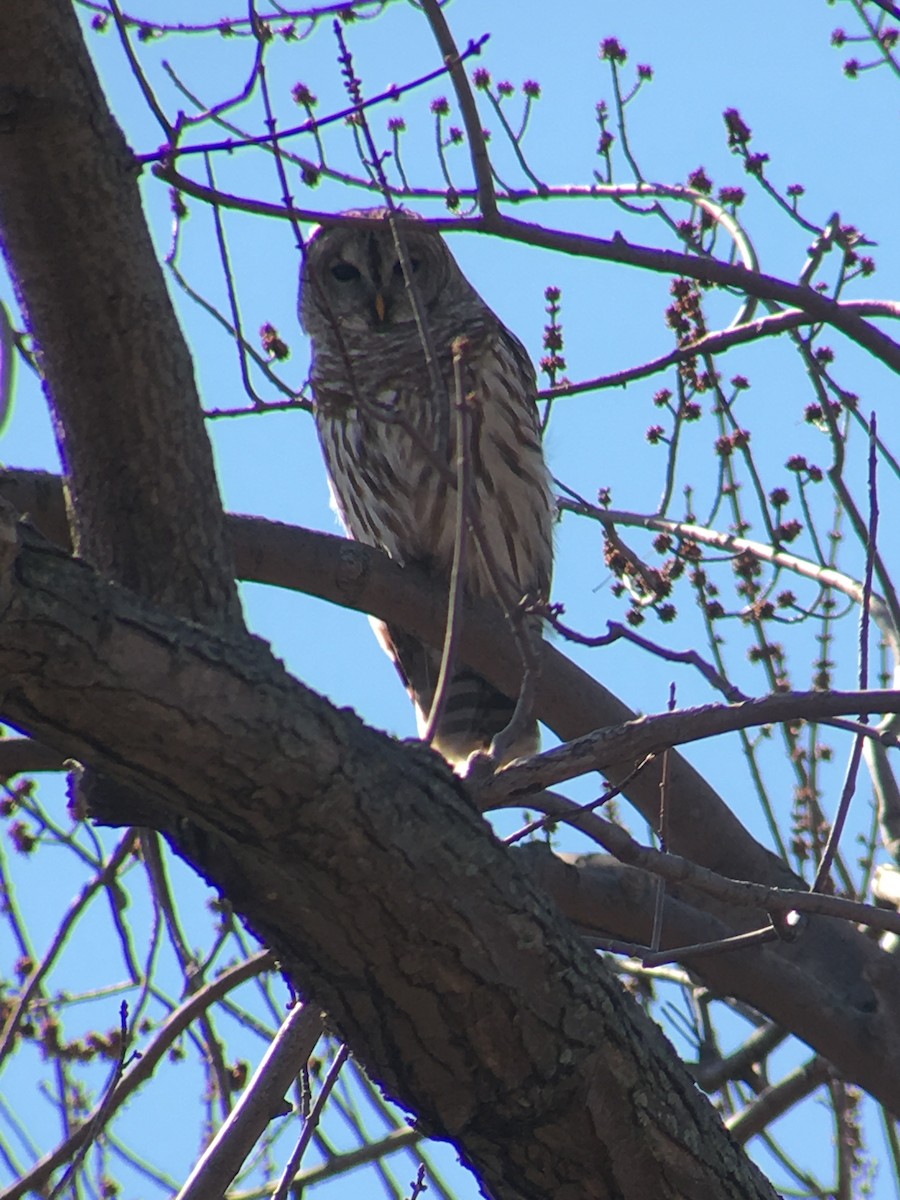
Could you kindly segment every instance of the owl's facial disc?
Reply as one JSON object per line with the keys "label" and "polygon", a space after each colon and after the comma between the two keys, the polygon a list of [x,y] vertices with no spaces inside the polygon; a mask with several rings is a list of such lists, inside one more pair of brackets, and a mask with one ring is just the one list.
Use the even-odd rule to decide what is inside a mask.
{"label": "owl's facial disc", "polygon": [[[361,244],[345,246],[340,257],[334,260],[328,268],[345,311],[363,314],[370,328],[382,331],[396,324],[402,324],[413,319],[412,305],[402,267],[391,238],[372,235]],[[421,259],[410,251],[408,258],[408,265],[412,273],[418,272]]]}

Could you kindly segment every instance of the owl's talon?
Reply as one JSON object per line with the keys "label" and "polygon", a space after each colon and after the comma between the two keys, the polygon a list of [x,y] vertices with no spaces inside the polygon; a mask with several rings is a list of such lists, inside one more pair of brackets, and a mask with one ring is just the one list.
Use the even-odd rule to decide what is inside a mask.
{"label": "owl's talon", "polygon": [[468,782],[476,784],[485,780],[490,777],[496,772],[498,765],[496,758],[484,749],[479,749],[472,752],[464,762],[458,764],[457,769],[460,776]]}

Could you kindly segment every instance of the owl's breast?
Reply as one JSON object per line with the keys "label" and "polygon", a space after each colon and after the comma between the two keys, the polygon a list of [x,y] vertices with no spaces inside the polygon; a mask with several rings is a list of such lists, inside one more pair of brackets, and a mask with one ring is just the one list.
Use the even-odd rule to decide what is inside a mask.
{"label": "owl's breast", "polygon": [[470,545],[466,582],[470,593],[488,595],[495,591],[494,576],[498,570],[517,593],[548,590],[552,557],[553,496],[541,446],[534,400],[535,386],[530,363],[505,330],[481,329],[478,337],[468,337],[460,371],[455,372],[447,341],[439,341],[442,394],[434,394],[425,362],[419,356],[368,362],[357,370],[352,388],[335,388],[336,373],[329,374],[327,385],[314,378],[317,425],[329,473],[335,508],[350,535],[381,548],[401,563],[426,562],[437,574],[449,577],[453,555],[456,518],[457,389],[462,386],[466,402],[471,487],[468,502],[484,543],[484,551]]}

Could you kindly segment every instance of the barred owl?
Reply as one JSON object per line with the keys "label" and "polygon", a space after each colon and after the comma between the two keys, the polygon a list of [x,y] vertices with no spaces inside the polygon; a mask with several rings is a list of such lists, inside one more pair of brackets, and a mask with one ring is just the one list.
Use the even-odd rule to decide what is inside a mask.
{"label": "barred owl", "polygon": [[[440,236],[421,220],[405,215],[396,219],[443,387],[435,387],[387,209],[345,213],[373,223],[319,228],[308,243],[301,275],[300,319],[312,342],[312,380],[317,428],[337,513],[350,537],[379,548],[401,564],[416,564],[449,585],[455,533],[455,444],[453,343],[464,337],[464,385],[471,400],[471,489],[468,503],[482,529],[493,569],[469,538],[463,586],[470,596],[493,597],[498,567],[509,595],[548,598],[552,568],[552,532],[555,504],[541,446],[534,371],[524,347],[497,318],[466,279]],[[433,744],[453,764],[486,747],[510,720],[516,702],[459,662],[454,670]],[[415,705],[420,733],[424,729],[434,697],[441,655],[398,628],[372,621]],[[502,755],[504,761],[537,748],[537,723]]]}

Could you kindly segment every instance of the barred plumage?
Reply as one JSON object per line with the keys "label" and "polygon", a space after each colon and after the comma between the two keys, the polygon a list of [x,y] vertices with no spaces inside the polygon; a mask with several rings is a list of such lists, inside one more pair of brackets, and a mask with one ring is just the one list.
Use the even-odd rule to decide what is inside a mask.
{"label": "barred plumage", "polygon": [[[337,513],[350,537],[381,548],[401,564],[419,563],[443,582],[449,582],[455,533],[455,487],[447,471],[455,462],[454,380],[451,348],[456,338],[466,338],[464,387],[471,396],[471,508],[482,526],[491,558],[517,596],[548,597],[552,567],[552,528],[555,506],[541,445],[534,372],[524,347],[498,320],[463,275],[441,237],[426,225],[405,215],[398,224],[446,394],[431,386],[426,354],[386,210],[369,210],[345,214],[381,221],[378,225],[337,226],[318,231],[308,244],[301,280],[300,317],[313,342],[312,382],[316,404],[316,422]],[[509,720],[516,704],[462,664],[454,671],[434,745],[454,763],[487,746]],[[421,732],[433,701],[440,654],[399,629],[372,622],[415,703]],[[496,593],[490,570],[474,545],[467,555],[464,585],[469,594],[488,597]],[[504,755],[508,758],[531,750],[537,743],[537,727]]]}

